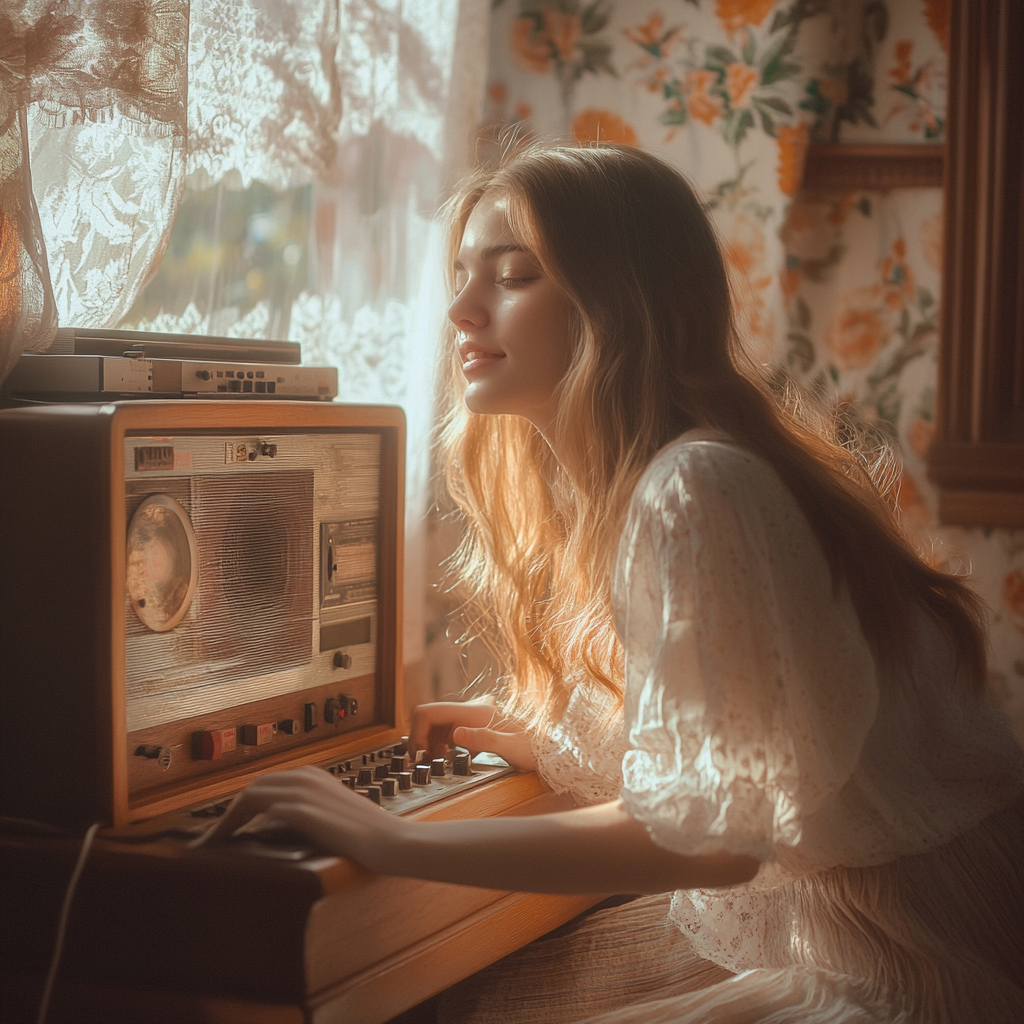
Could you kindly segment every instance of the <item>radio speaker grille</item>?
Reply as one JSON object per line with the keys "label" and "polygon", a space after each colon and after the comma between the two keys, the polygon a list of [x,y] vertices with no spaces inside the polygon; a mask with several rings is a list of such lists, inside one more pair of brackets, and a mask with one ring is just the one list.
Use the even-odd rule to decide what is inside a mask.
{"label": "radio speaker grille", "polygon": [[[170,493],[187,509],[194,528],[199,556],[199,581],[191,609],[178,626],[166,633],[155,633],[141,623],[126,598],[127,652],[126,674],[128,699],[226,683],[276,672],[309,662],[312,652],[313,574],[313,472],[294,470],[233,476],[199,475],[189,479],[147,480],[147,493]],[[146,495],[134,493],[127,497],[128,517]]]}

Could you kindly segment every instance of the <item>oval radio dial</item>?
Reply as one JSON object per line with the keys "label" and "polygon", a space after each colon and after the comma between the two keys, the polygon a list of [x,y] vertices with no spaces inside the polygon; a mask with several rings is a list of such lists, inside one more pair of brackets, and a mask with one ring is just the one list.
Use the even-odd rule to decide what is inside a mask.
{"label": "oval radio dial", "polygon": [[144,625],[157,633],[172,630],[188,612],[198,581],[198,553],[195,534],[187,512],[176,499],[166,494],[155,494],[148,496],[135,511],[128,529],[126,557],[126,582],[128,595],[137,616]]}

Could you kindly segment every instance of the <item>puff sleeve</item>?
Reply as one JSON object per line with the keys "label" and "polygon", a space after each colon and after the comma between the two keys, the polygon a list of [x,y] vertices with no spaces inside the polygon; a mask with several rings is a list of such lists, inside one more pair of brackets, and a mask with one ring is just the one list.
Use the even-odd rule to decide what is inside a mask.
{"label": "puff sleeve", "polygon": [[825,805],[852,775],[879,702],[874,663],[845,589],[834,587],[828,564],[799,506],[769,464],[729,442],[692,441],[670,445],[657,456],[636,489],[618,555],[615,578],[616,625],[626,649],[625,725],[629,747],[623,761],[623,799],[630,813],[648,827],[657,844],[691,856],[723,849],[768,861],[780,844],[792,847],[800,842],[803,819]]}

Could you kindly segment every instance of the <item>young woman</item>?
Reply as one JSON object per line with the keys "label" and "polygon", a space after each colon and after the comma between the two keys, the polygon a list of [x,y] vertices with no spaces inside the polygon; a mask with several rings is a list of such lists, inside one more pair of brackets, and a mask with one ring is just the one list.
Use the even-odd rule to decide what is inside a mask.
{"label": "young woman", "polygon": [[671,167],[635,149],[533,150],[466,184],[450,204],[452,293],[440,458],[466,530],[453,566],[465,589],[471,630],[487,639],[506,666],[493,706],[483,703],[426,705],[413,714],[411,745],[494,750],[577,798],[578,809],[542,817],[417,824],[386,815],[315,768],[267,776],[248,788],[213,830],[223,836],[261,810],[377,872],[527,891],[648,893],[661,894],[607,909],[485,971],[447,999],[448,1018],[463,1021],[613,1021],[974,1021],[994,1024],[1024,1019],[1021,874],[1024,857],[1021,751],[983,697],[985,650],[979,605],[961,580],[931,569],[914,554],[856,457],[782,413],[742,363],[733,333],[727,278],[712,228],[694,193]]}

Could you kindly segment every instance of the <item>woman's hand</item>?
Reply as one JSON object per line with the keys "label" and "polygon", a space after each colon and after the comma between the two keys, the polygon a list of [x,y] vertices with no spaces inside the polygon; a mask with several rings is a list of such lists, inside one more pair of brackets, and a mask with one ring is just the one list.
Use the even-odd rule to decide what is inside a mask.
{"label": "woman's hand", "polygon": [[260,812],[305,834],[322,851],[348,857],[368,870],[381,870],[378,863],[382,851],[395,841],[407,824],[364,797],[353,792],[324,770],[309,766],[259,777],[237,796],[224,814],[193,846],[197,847],[226,838]]}
{"label": "woman's hand", "polygon": [[431,757],[444,756],[452,746],[464,747],[474,755],[482,751],[492,752],[503,758],[513,767],[522,771],[535,771],[537,766],[527,735],[518,728],[502,728],[493,702],[480,700],[463,702],[441,702],[419,705],[412,711],[409,740],[409,751],[414,755],[419,749],[427,749]]}

